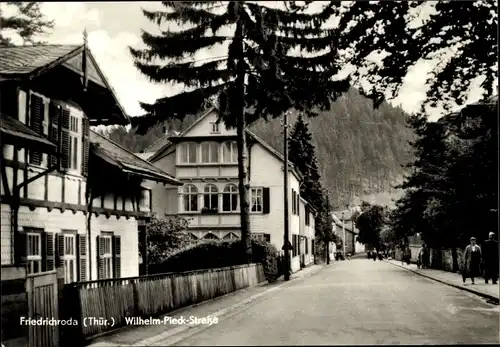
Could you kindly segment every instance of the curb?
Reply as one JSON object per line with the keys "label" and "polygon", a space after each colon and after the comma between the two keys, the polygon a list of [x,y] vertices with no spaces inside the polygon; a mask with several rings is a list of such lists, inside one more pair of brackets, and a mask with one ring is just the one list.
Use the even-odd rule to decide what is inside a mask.
{"label": "curb", "polygon": [[430,276],[399,265],[385,260],[383,261],[397,267],[398,267],[414,273],[426,278],[431,279],[435,281],[458,289],[463,290],[482,297],[492,301],[494,303],[498,305],[499,303],[499,298],[494,296],[471,289],[467,287],[462,286],[447,282]]}

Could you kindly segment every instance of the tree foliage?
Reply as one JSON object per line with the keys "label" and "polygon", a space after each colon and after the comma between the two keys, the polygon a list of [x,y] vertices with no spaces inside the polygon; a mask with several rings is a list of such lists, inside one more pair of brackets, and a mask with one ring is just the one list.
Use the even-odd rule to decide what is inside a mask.
{"label": "tree foliage", "polygon": [[[6,2],[0,5],[0,45],[13,45],[12,39],[9,37],[13,32],[21,38],[24,44],[41,44],[41,41],[37,41],[36,37],[47,34],[54,25],[54,21],[47,20],[40,10],[40,2]],[[11,16],[6,16],[6,7],[8,6],[15,10],[15,14]]]}
{"label": "tree foliage", "polygon": [[[147,240],[148,264],[159,264],[166,260],[169,256],[193,243],[190,237],[185,232],[188,226],[188,220],[178,216],[165,219],[157,219],[153,218],[146,226]],[[139,249],[142,249],[143,245],[139,244]]]}
{"label": "tree foliage", "polygon": [[359,231],[357,239],[359,242],[379,250],[381,243],[381,232],[385,226],[386,220],[386,211],[384,207],[380,205],[372,205],[364,210],[356,219],[355,224]]}
{"label": "tree foliage", "polygon": [[417,158],[413,165],[413,170],[401,185],[407,193],[397,202],[397,207],[391,215],[390,221],[400,236],[406,236],[421,232],[426,243],[434,247],[453,247],[462,246],[467,243],[469,237],[476,236],[479,240],[487,238],[488,231],[497,229],[498,178],[497,174],[498,156],[498,138],[497,127],[498,97],[483,103],[465,107],[461,112],[447,115],[434,124],[416,116],[411,124],[420,137],[413,144]]}
{"label": "tree foliage", "polygon": [[[377,102],[382,101],[384,93],[390,98],[397,95],[401,88],[404,78],[416,63],[422,60],[439,62],[432,70],[429,78],[426,103],[434,107],[439,102],[445,106],[462,105],[466,102],[471,88],[478,78],[483,80],[479,82],[485,91],[485,96],[491,96],[495,91],[492,86],[497,79],[498,51],[497,39],[498,25],[498,2],[491,0],[479,1],[438,1],[434,2],[414,1],[379,1],[375,2],[355,1],[350,3],[340,18],[337,30],[342,33],[339,44],[346,49],[346,61],[356,67],[353,77],[356,82],[363,78],[369,82],[370,88],[364,91]],[[376,53],[382,56],[381,64],[374,63],[372,59]]]}

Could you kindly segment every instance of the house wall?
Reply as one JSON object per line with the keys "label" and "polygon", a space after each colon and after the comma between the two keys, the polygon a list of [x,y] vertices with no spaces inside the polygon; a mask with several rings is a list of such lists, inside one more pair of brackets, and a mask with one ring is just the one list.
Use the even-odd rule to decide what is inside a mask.
{"label": "house wall", "polygon": [[[96,236],[101,235],[101,231],[108,232],[112,232],[117,236],[121,236],[121,277],[138,276],[138,248],[137,221],[133,216],[128,220],[124,217],[111,216],[108,218],[102,214],[97,217],[93,215],[91,221],[91,246],[90,250],[92,266],[92,280],[97,279],[97,266],[96,259],[97,255]],[[21,231],[25,228],[40,228],[49,233],[59,233],[65,230],[72,230],[84,236],[87,232],[87,215],[80,211],[74,213],[70,210],[61,211],[56,209],[49,212],[46,208],[36,208],[33,212],[27,206],[21,206],[19,210],[19,230]],[[9,205],[5,204],[1,204],[1,257],[2,265],[9,265],[14,263],[14,253],[10,223],[11,210]],[[87,274],[89,269],[87,264]]]}
{"label": "house wall", "polygon": [[[30,183],[20,191],[21,205],[19,211],[18,224],[21,231],[25,227],[43,228],[45,232],[54,233],[63,230],[75,230],[80,234],[86,234],[86,217],[83,212],[87,210],[86,201],[86,179],[81,172],[83,156],[77,156],[78,169],[64,172],[54,171]],[[138,274],[138,237],[137,222],[135,217],[120,217],[122,212],[150,212],[149,190],[145,189],[138,206],[132,203],[131,197],[124,197],[107,194],[94,200],[92,205],[100,213],[98,217],[91,217],[95,222],[92,226],[92,237],[97,235],[101,230],[113,231],[121,237],[122,260],[121,271],[122,276],[134,276]],[[11,217],[10,206],[7,201],[6,191],[12,194],[14,186],[40,173],[47,168],[47,155],[43,155],[41,164],[36,166],[28,163],[28,153],[23,149],[16,149],[12,145],[2,144],[1,149],[5,160],[8,189],[4,188],[2,179],[0,189],[2,198],[0,230],[1,246],[1,265],[14,265],[13,242],[13,234],[11,228]],[[28,125],[30,93],[38,95],[43,99],[45,112],[43,122],[44,134],[48,135],[48,108],[50,100],[47,96],[31,91],[18,91],[18,100],[11,101],[18,104],[18,120]],[[70,110],[71,116],[75,115],[80,120],[85,116],[79,106],[71,101],[64,102],[57,100]],[[96,263],[94,258],[90,260],[95,267]],[[92,250],[93,257],[97,254]]]}

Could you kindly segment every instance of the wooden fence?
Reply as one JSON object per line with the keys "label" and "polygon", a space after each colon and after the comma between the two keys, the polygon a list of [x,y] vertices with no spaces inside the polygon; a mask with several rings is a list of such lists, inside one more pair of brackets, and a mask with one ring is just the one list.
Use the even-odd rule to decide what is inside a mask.
{"label": "wooden fence", "polygon": [[[124,326],[126,317],[147,317],[161,315],[186,306],[214,298],[240,289],[253,286],[265,281],[264,271],[261,264],[251,264],[212,269],[199,270],[179,273],[156,274],[138,277],[102,280],[74,283],[67,285],[65,291],[66,316],[78,320],[78,330],[71,333],[72,339],[78,338],[85,340],[108,331]],[[114,325],[96,324],[91,324],[82,320],[89,317],[102,317],[110,322],[114,320]]]}

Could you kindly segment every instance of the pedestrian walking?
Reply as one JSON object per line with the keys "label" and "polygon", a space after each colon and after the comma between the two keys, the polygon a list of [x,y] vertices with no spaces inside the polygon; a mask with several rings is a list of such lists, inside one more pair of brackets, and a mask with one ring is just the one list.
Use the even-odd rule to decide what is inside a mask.
{"label": "pedestrian walking", "polygon": [[410,265],[411,257],[411,250],[409,246],[405,246],[403,253],[403,264],[405,261],[407,265]]}
{"label": "pedestrian walking", "polygon": [[422,246],[419,251],[418,255],[417,266],[418,268],[422,267],[423,268],[428,268],[429,266],[429,253],[426,244],[422,244]]}
{"label": "pedestrian walking", "polygon": [[499,273],[499,254],[498,243],[495,239],[495,234],[490,231],[488,240],[485,241],[483,247],[483,263],[485,283],[488,284],[488,282],[491,278],[493,284],[497,284],[497,281]]}
{"label": "pedestrian walking", "polygon": [[371,253],[369,250],[367,253],[367,258],[370,259],[371,259]]}
{"label": "pedestrian walking", "polygon": [[480,268],[482,255],[481,254],[481,248],[477,245],[475,236],[470,238],[470,243],[465,249],[463,256],[463,266],[462,271],[463,283],[466,284],[466,278],[471,278],[472,284],[475,284],[474,278],[480,276]]}
{"label": "pedestrian walking", "polygon": [[373,261],[376,261],[377,255],[376,251],[375,253],[374,251],[372,254]]}

